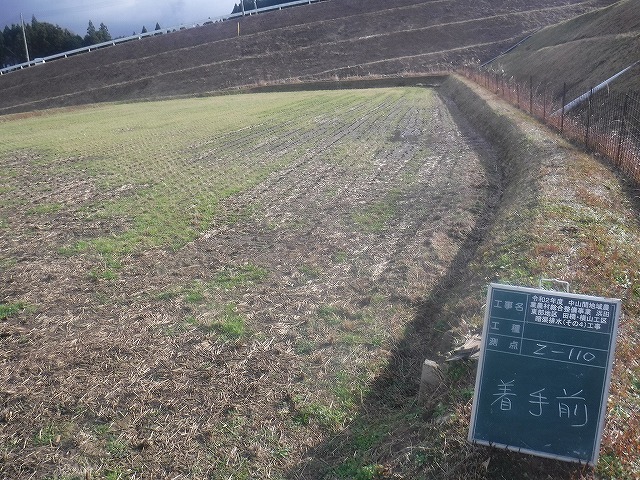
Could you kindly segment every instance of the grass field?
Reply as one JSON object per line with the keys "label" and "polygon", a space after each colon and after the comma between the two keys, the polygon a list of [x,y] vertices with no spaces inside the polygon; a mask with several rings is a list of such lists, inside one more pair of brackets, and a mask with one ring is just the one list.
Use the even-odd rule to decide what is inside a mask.
{"label": "grass field", "polygon": [[[423,87],[265,94],[97,106],[0,119],[0,344],[0,476],[7,478],[207,478],[220,479],[271,478],[512,478],[516,467],[546,478],[578,478],[590,472],[549,462],[539,464],[465,444],[475,365],[464,362],[446,370],[444,387],[424,406],[415,401],[423,358],[441,358],[461,336],[479,327],[484,282],[499,280],[529,284],[542,272],[558,273],[581,289],[598,288],[616,278],[607,294],[622,296],[633,320],[640,296],[633,237],[637,227],[625,203],[607,204],[600,193],[578,188],[584,209],[559,197],[520,209],[514,214],[551,234],[538,238],[504,225],[492,244],[481,243],[501,200],[519,188],[524,199],[531,185],[504,187],[498,151],[477,133],[453,104],[432,90]],[[617,478],[632,478],[635,460],[616,444],[638,446],[624,429],[638,403],[637,363],[633,365],[633,322],[614,381],[611,419],[598,472]],[[610,195],[623,196],[614,180],[604,181]],[[565,259],[566,231],[577,245]],[[578,172],[596,168],[583,158]],[[592,275],[604,255],[612,261]],[[556,179],[554,167],[544,164],[544,173]],[[601,166],[598,177],[609,178]]]}
{"label": "grass field", "polygon": [[0,195],[3,318],[3,402],[6,421],[2,426],[3,476],[70,478],[90,472],[97,478],[161,477],[276,478],[300,461],[319,440],[339,432],[350,422],[405,326],[414,318],[417,303],[446,271],[486,205],[491,179],[484,167],[493,161],[490,148],[469,131],[463,136],[440,99],[429,90],[416,88],[240,96],[92,107],[3,120],[0,154],[3,183]]}

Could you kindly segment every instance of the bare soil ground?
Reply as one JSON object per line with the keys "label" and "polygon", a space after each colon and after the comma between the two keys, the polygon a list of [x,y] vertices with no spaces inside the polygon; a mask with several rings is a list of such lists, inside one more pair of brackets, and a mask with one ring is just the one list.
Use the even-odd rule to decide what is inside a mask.
{"label": "bare soil ground", "polygon": [[[114,261],[91,250],[76,253],[68,248],[78,242],[121,234],[132,226],[130,217],[89,215],[86,211],[145,187],[132,182],[106,188],[95,173],[72,166],[80,160],[60,153],[31,151],[3,155],[1,257],[3,302],[21,303],[21,313],[6,316],[1,322],[0,471],[5,478],[234,478],[278,478],[303,459],[307,451],[348,423],[423,299],[456,265],[461,248],[467,248],[499,195],[494,150],[467,125],[455,122],[448,107],[430,89],[384,92],[373,102],[354,94],[324,94],[332,108],[311,115],[316,128],[308,130],[295,126],[307,113],[300,111],[283,124],[250,127],[225,138],[240,171],[292,157],[250,188],[234,193],[220,204],[209,228],[181,248],[138,248]],[[198,168],[213,180],[226,156],[211,146],[211,136],[191,145],[196,153],[179,160],[179,168]],[[438,338],[426,340],[425,348],[448,349]],[[172,118],[176,129],[188,128],[188,118]],[[141,157],[141,170],[153,165]],[[5,122],[36,122],[42,117]]]}

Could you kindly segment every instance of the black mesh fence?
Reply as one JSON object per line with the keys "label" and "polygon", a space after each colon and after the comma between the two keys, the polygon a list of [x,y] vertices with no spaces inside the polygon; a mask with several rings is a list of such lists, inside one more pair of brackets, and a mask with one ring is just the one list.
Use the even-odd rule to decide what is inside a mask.
{"label": "black mesh fence", "polygon": [[518,82],[502,75],[472,67],[465,67],[460,72],[465,76],[492,91],[507,101],[561,132],[565,137],[607,157],[637,184],[640,185],[640,98],[635,94],[624,94],[611,92],[606,88],[576,96],[565,83],[556,89],[544,88],[536,84],[533,77],[527,82]]}

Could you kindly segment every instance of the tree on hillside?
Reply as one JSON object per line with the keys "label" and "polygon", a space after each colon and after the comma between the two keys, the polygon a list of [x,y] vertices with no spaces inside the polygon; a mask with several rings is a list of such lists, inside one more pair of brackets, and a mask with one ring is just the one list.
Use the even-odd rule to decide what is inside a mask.
{"label": "tree on hillside", "polygon": [[24,44],[22,38],[22,30],[20,25],[15,25],[15,24],[10,27],[6,25],[3,31],[3,63],[10,65],[21,63],[26,61],[26,53],[24,49]]}
{"label": "tree on hillside", "polygon": [[104,23],[100,23],[99,29],[96,29],[92,21],[90,19],[87,30],[87,34],[84,39],[85,46],[88,46],[108,41],[112,39],[107,27]]}
{"label": "tree on hillside", "polygon": [[85,45],[92,45],[98,43],[99,43],[98,40],[97,31],[92,21],[90,20],[89,20],[86,37],[85,35],[84,39]]}
{"label": "tree on hillside", "polygon": [[101,23],[98,31],[97,34],[98,37],[100,42],[106,42],[112,40],[112,38],[108,30],[107,26],[103,23]]}
{"label": "tree on hillside", "polygon": [[160,24],[158,23],[157,22],[155,28],[156,32],[157,30],[161,30]]}
{"label": "tree on hillside", "polygon": [[5,63],[5,47],[4,36],[3,31],[0,31],[0,68],[4,67]]}
{"label": "tree on hillside", "polygon": [[81,37],[72,33],[68,30],[46,22],[39,22],[33,15],[31,25],[26,25],[26,29],[27,39],[31,56],[35,58],[49,56],[54,54],[79,48],[83,45],[83,41]]}
{"label": "tree on hillside", "polygon": [[255,9],[257,5],[254,0],[241,0],[241,4],[235,4],[232,13],[239,13],[243,11],[243,3],[244,5],[244,12],[248,11],[253,10]]}
{"label": "tree on hillside", "polygon": [[148,29],[147,31],[146,26],[143,26],[141,32],[143,34],[148,32]]}
{"label": "tree on hillside", "polygon": [[[41,22],[32,16],[31,23],[24,26],[31,58],[45,57],[59,53],[79,48],[83,45],[82,37],[58,26],[45,22]],[[11,65],[27,61],[21,25],[6,26],[0,34],[0,65]]]}

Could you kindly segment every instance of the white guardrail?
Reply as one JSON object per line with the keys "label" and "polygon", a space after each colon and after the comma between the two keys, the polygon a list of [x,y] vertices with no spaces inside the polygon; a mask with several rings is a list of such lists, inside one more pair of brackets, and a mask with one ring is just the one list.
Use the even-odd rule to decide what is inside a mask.
{"label": "white guardrail", "polygon": [[178,31],[210,24],[250,15],[299,5],[315,3],[323,0],[298,0],[267,7],[257,8],[240,13],[231,14],[208,19],[202,22],[188,25],[183,24],[175,27],[163,28],[134,35],[115,39],[108,41],[41,58],[36,58],[32,60],[0,69],[0,76],[5,74],[51,61],[107,47],[122,43],[162,34],[169,34]]}

